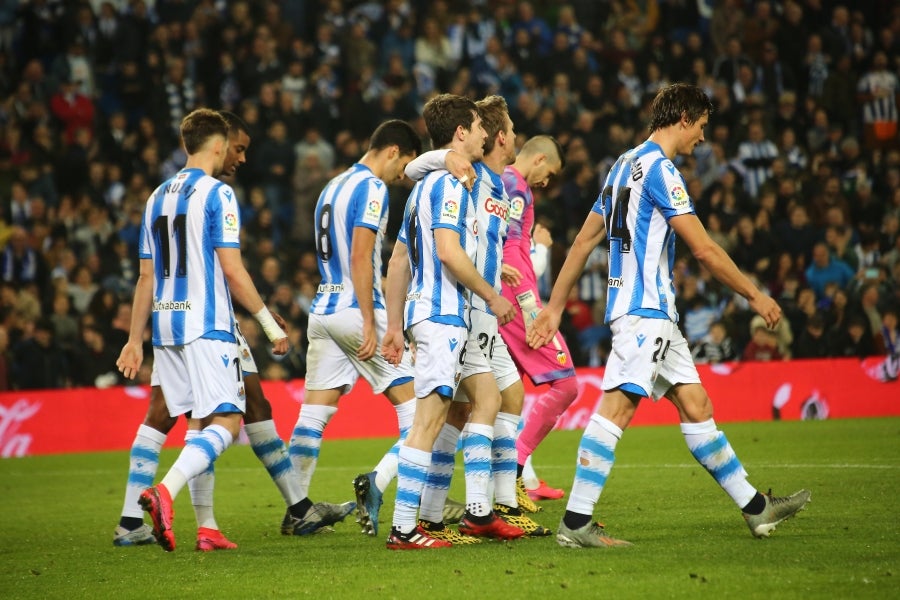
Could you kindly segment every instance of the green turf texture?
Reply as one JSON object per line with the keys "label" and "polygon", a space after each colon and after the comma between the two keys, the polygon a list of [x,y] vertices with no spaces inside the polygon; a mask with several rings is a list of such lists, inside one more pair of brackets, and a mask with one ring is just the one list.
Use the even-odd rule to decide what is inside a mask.
{"label": "green turf texture", "polygon": [[[233,446],[217,464],[216,515],[221,528],[240,548],[206,554],[193,551],[195,524],[186,489],[176,500],[177,551],[165,554],[158,546],[118,548],[110,543],[120,510],[127,469],[127,452],[103,453],[0,460],[0,598],[408,598],[412,599],[469,598],[882,598],[897,597],[900,586],[900,521],[896,516],[900,486],[900,418],[730,424],[723,427],[756,486],[784,495],[806,486],[812,490],[812,503],[795,518],[781,524],[770,539],[753,539],[735,506],[688,453],[677,426],[629,429],[617,448],[617,460],[594,518],[604,521],[610,534],[635,543],[630,549],[564,549],[551,537],[418,552],[390,552],[384,546],[392,512],[393,484],[386,498],[378,539],[362,536],[351,516],[331,533],[304,537],[281,536],[278,528],[285,509],[280,496],[248,446]],[[351,478],[374,465],[391,440],[325,441],[311,489],[311,499],[338,502],[352,499]],[[551,483],[570,489],[580,432],[553,432],[534,456],[538,472]],[[545,502],[537,520],[555,530],[566,506],[565,500]],[[459,458],[451,496],[464,499],[463,474]],[[165,451],[158,480],[175,459],[175,451]]]}

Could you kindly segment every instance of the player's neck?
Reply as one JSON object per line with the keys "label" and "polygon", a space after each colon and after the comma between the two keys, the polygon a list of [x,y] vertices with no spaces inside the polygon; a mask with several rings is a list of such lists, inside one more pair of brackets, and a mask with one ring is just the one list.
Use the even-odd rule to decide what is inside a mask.
{"label": "player's neck", "polygon": [[648,140],[655,143],[660,146],[665,156],[671,160],[675,159],[677,155],[678,139],[677,125],[673,125],[665,128],[656,130],[649,136]]}
{"label": "player's neck", "polygon": [[213,176],[215,163],[215,156],[208,153],[199,153],[194,155],[188,156],[184,169],[199,169],[205,172],[208,176]]}
{"label": "player's neck", "polygon": [[492,152],[488,155],[485,155],[482,161],[486,167],[496,174],[501,174],[507,165],[506,159],[498,152]]}

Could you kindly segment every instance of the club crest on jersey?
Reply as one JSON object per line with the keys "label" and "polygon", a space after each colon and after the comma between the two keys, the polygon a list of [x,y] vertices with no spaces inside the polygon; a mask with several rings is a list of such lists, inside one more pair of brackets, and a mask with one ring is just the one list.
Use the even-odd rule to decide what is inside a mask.
{"label": "club crest on jersey", "polygon": [[524,208],[525,204],[523,198],[516,197],[511,199],[510,204],[510,218],[515,219],[520,219],[524,212]]}
{"label": "club crest on jersey", "polygon": [[460,208],[459,203],[452,199],[448,199],[444,201],[442,207],[441,218],[449,218],[454,219],[458,217]]}
{"label": "club crest on jersey", "polygon": [[224,215],[224,225],[225,233],[232,234],[238,234],[238,221],[236,213],[229,212]]}
{"label": "club crest on jersey", "polygon": [[378,199],[370,199],[367,203],[365,213],[365,220],[379,220],[381,216],[382,202]]}
{"label": "club crest on jersey", "polygon": [[567,362],[567,358],[566,354],[562,351],[558,351],[557,354],[557,362],[562,366],[566,364]]}
{"label": "club crest on jersey", "polygon": [[678,209],[687,206],[689,199],[686,190],[680,185],[676,184],[670,188],[670,197],[674,208]]}

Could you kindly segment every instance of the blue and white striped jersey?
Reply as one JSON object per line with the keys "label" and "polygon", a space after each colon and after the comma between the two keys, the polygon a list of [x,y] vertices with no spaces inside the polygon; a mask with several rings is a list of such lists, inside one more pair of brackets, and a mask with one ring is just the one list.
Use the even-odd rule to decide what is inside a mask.
{"label": "blue and white striped jersey", "polygon": [[[503,259],[503,248],[509,225],[510,201],[500,175],[493,172],[482,162],[478,162],[473,165],[477,176],[471,193],[476,207],[476,236],[477,244],[475,266],[484,279],[494,287],[498,294],[501,292],[501,266]],[[485,301],[476,294],[471,294],[471,301],[473,308],[493,315]]]}
{"label": "blue and white striped jersey", "polygon": [[417,323],[426,320],[458,326],[468,327],[468,290],[443,266],[438,257],[435,244],[434,230],[441,228],[451,229],[460,235],[460,244],[474,264],[476,251],[475,232],[475,208],[471,196],[462,184],[445,170],[438,170],[428,174],[415,185],[408,199],[398,240],[406,244],[411,271],[411,281],[406,300],[405,320],[404,327],[408,328]]}
{"label": "blue and white striped jersey", "polygon": [[607,323],[627,314],[678,321],[675,305],[675,289],[672,277],[675,248],[675,234],[667,221],[674,216],[695,213],[683,177],[657,144],[649,140],[620,156],[606,178],[604,186],[592,210],[605,218],[609,251],[608,297],[605,319]]}
{"label": "blue and white striped jersey", "polygon": [[148,199],[142,221],[139,257],[153,260],[154,271],[152,319],[153,341],[154,346],[184,345],[200,337],[234,341],[234,320],[229,290],[215,248],[239,248],[240,223],[238,202],[231,187],[197,169],[184,169],[158,187]]}
{"label": "blue and white striped jersey", "polygon": [[358,303],[351,276],[350,265],[353,231],[355,227],[365,227],[377,233],[371,266],[374,272],[373,291],[360,289],[359,293],[373,293],[375,308],[384,308],[384,301],[381,278],[382,268],[381,248],[388,221],[388,204],[387,186],[367,166],[356,163],[328,183],[319,196],[315,210],[316,243],[318,267],[322,279],[311,307],[312,314],[330,315],[347,308],[358,308]]}

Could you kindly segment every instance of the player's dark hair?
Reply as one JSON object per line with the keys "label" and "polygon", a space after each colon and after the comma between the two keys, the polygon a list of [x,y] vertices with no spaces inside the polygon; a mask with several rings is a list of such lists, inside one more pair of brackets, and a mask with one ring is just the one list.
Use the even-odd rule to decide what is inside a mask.
{"label": "player's dark hair", "polygon": [[508,106],[506,101],[502,96],[496,95],[491,95],[475,103],[477,108],[478,113],[482,120],[482,125],[487,135],[487,138],[484,144],[484,155],[489,154],[493,149],[496,141],[496,137],[498,133],[505,130],[506,126],[506,120],[508,116]]}
{"label": "player's dark hair", "polygon": [[238,115],[230,111],[220,110],[219,112],[226,122],[231,132],[242,132],[248,135],[249,138],[250,132],[249,127],[245,121]]}
{"label": "player's dark hair", "polygon": [[649,129],[651,133],[660,129],[679,123],[683,117],[687,117],[688,123],[692,124],[699,120],[704,114],[712,113],[713,107],[711,100],[701,88],[692,84],[676,83],[660,89],[650,105],[650,114]]}
{"label": "player's dark hair", "polygon": [[210,109],[202,108],[190,112],[181,122],[180,131],[185,150],[188,155],[196,154],[213,136],[220,135],[227,140],[229,129],[228,124],[219,112]]}
{"label": "player's dark hair", "polygon": [[470,99],[454,94],[441,94],[434,97],[426,103],[423,109],[423,116],[434,148],[440,148],[446,146],[453,140],[457,127],[461,126],[467,130],[471,130],[477,109],[475,103]]}
{"label": "player's dark hair", "polygon": [[369,150],[379,150],[396,145],[399,149],[400,155],[418,155],[422,149],[421,140],[411,125],[405,121],[393,119],[381,123],[374,131],[370,139]]}

